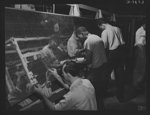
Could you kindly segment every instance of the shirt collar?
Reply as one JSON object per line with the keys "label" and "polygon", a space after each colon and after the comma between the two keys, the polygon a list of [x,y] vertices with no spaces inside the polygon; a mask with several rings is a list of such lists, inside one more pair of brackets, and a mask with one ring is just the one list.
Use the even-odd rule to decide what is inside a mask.
{"label": "shirt collar", "polygon": [[76,87],[80,85],[82,82],[81,78],[77,78],[72,84],[71,83],[70,90],[72,90]]}

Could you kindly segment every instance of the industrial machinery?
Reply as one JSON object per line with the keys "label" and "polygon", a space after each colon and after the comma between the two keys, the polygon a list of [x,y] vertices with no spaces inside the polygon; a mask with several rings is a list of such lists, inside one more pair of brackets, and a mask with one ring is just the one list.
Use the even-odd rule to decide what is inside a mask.
{"label": "industrial machinery", "polygon": [[[6,63],[5,61],[6,74],[5,78],[6,78],[7,91],[8,95],[8,101],[13,107],[13,109],[18,110],[24,110],[38,103],[40,103],[39,99],[32,95],[32,88],[33,86],[37,86],[42,88],[46,87],[51,88],[52,92],[53,95],[62,92],[61,95],[65,93],[63,83],[60,79],[55,77],[50,74],[48,70],[49,66],[46,65],[50,64],[51,65],[50,61],[48,57],[45,57],[46,59],[43,58],[42,52],[42,48],[48,44],[50,39],[50,37],[33,37],[31,38],[11,38],[7,41],[5,43],[5,51]],[[52,99],[53,101],[58,99]],[[51,96],[54,97],[56,96]]]}

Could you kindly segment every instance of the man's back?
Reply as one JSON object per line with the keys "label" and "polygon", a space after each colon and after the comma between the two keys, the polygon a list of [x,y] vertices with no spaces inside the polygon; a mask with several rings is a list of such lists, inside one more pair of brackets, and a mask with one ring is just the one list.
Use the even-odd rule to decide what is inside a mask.
{"label": "man's back", "polygon": [[120,44],[121,45],[125,44],[125,41],[124,43],[123,38],[121,30],[119,27],[113,26],[115,30],[118,40],[119,40]]}
{"label": "man's back", "polygon": [[73,99],[77,100],[76,101],[76,108],[79,110],[97,110],[97,105],[95,95],[95,90],[93,86],[90,82],[90,81],[86,79],[82,79],[82,84],[78,86],[77,87],[74,91],[73,94]]}
{"label": "man's back", "polygon": [[71,85],[70,90],[64,97],[65,97],[65,99],[60,101],[55,107],[57,110],[97,110],[97,105],[95,95],[95,90],[93,86],[90,82],[89,80],[85,79],[79,79],[81,78],[78,79]]}
{"label": "man's back", "polygon": [[90,50],[92,53],[92,62],[91,67],[94,68],[100,67],[103,63],[107,61],[106,55],[105,52],[104,45],[102,39],[98,36],[93,34],[89,34],[88,37],[84,43],[84,48]]}
{"label": "man's back", "polygon": [[119,46],[123,44],[124,44],[121,31],[118,27],[112,26],[111,25],[107,25],[107,27],[102,33],[102,38],[104,42],[105,46],[105,48],[108,48],[109,50],[113,50],[117,48]]}

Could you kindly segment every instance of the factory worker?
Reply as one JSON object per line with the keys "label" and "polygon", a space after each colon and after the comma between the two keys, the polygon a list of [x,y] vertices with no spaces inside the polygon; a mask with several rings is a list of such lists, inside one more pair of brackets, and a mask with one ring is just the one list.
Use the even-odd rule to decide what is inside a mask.
{"label": "factory worker", "polygon": [[[46,107],[50,110],[59,110],[63,111],[68,110],[97,110],[97,105],[95,95],[95,90],[93,86],[89,80],[80,78],[79,75],[79,71],[77,63],[76,63],[72,61],[65,63],[62,70],[63,72],[64,78],[67,82],[70,87],[70,91],[66,94],[64,95],[64,99],[60,100],[57,104],[52,103],[42,92],[40,88],[36,88],[35,86],[35,91],[38,96],[42,99],[45,106]],[[56,70],[56,69],[51,70],[52,74],[56,76],[59,76]]]}
{"label": "factory worker", "polygon": [[81,26],[82,27],[78,27],[76,31],[76,35],[80,40],[84,42],[84,49],[86,49],[86,53],[87,53],[85,58],[86,58],[85,64],[86,63],[88,65],[89,69],[89,73],[87,77],[92,83],[96,91],[96,95],[98,107],[99,110],[102,111],[104,107],[103,96],[105,93],[107,79],[105,71],[104,70],[106,69],[103,69],[105,64],[107,61],[104,45],[104,44],[101,38],[98,36],[94,34],[89,33],[87,29],[86,28]]}
{"label": "factory worker", "polygon": [[108,66],[113,67],[110,69],[114,69],[115,76],[116,80],[117,92],[117,97],[120,102],[122,102],[124,99],[123,95],[124,91],[123,93],[124,85],[123,87],[124,81],[124,58],[126,53],[125,52],[125,44],[124,46],[125,42],[123,40],[122,34],[120,28],[115,26],[112,26],[109,21],[109,20],[102,18],[98,20],[98,25],[101,30],[102,30],[101,37],[104,43],[105,49],[107,54],[108,62],[109,63],[111,64]]}
{"label": "factory worker", "polygon": [[145,87],[145,83],[146,67],[146,56],[145,51],[146,39],[146,35],[145,24],[144,21],[141,27],[137,29],[136,33],[135,37],[136,36],[135,40],[134,53],[135,60],[133,74],[133,85],[135,89],[136,92],[138,93],[142,93],[144,91]]}

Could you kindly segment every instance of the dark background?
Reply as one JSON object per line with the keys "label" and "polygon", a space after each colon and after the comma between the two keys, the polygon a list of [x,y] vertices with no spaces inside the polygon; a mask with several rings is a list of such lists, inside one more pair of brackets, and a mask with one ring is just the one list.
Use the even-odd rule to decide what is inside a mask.
{"label": "dark background", "polygon": [[[47,13],[36,12],[20,10],[9,8],[5,8],[5,41],[9,39],[11,37],[22,37],[20,38],[29,37],[45,37],[50,36],[54,34],[59,34],[57,35],[63,36],[67,36],[65,37],[71,36],[74,26],[76,27],[79,26],[84,26],[92,33],[98,33],[98,29],[95,21],[91,19],[67,16],[63,15],[59,15]],[[54,25],[58,22],[60,31],[57,33],[54,30]]]}

